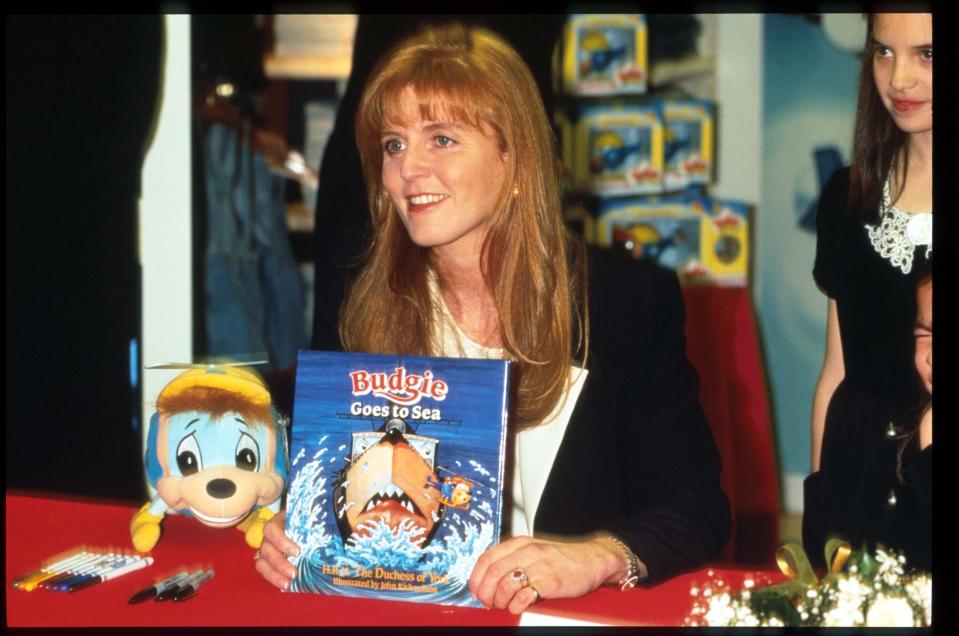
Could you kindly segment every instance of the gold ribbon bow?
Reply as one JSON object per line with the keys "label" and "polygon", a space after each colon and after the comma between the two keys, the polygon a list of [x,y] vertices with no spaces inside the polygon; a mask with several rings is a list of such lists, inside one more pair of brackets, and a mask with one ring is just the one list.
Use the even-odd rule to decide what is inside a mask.
{"label": "gold ribbon bow", "polygon": [[[776,556],[777,563],[780,569],[790,580],[773,586],[769,586],[766,590],[788,597],[793,597],[806,592],[808,588],[816,586],[820,582],[802,546],[796,543],[787,543],[777,549]],[[825,546],[826,561],[830,569],[825,578],[838,574],[842,569],[851,556],[851,549],[848,543],[840,539],[830,539]]]}
{"label": "gold ribbon bow", "polygon": [[[792,580],[797,580],[808,586],[815,585],[818,581],[816,574],[803,548],[798,543],[788,543],[778,548],[776,554],[776,561],[781,571]],[[825,562],[829,567],[829,574],[835,574],[841,571],[851,555],[851,548],[849,543],[841,539],[833,538],[826,543],[825,550]]]}

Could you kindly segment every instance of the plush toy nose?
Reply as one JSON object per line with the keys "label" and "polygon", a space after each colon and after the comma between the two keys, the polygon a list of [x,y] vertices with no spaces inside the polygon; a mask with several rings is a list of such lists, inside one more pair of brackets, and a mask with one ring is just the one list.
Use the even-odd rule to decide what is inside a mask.
{"label": "plush toy nose", "polygon": [[236,486],[234,482],[228,479],[219,478],[209,481],[206,488],[209,495],[216,498],[223,499],[231,497],[236,491]]}

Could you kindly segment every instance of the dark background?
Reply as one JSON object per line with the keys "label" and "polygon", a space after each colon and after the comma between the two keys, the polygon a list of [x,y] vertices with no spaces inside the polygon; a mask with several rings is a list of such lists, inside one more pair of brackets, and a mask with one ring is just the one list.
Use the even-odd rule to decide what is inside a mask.
{"label": "dark background", "polygon": [[137,392],[131,384],[130,343],[139,330],[139,284],[136,225],[142,160],[155,116],[162,55],[162,16],[42,16],[7,16],[6,248],[7,357],[6,486],[137,499],[143,498]]}

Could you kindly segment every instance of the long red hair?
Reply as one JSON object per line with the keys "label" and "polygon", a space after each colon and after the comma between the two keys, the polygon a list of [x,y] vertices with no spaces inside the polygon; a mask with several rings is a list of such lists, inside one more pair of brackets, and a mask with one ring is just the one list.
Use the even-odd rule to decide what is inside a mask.
{"label": "long red hair", "polygon": [[498,313],[500,336],[508,358],[514,361],[514,421],[522,427],[541,423],[562,397],[574,356],[584,365],[588,336],[586,309],[586,256],[582,242],[568,231],[563,219],[556,141],[535,82],[521,57],[499,37],[483,29],[454,24],[425,28],[384,56],[370,76],[356,116],[356,138],[366,183],[373,233],[362,270],[352,284],[340,315],[340,335],[346,349],[376,353],[437,354],[439,345],[433,341],[435,317],[439,315],[429,288],[430,251],[412,243],[381,183],[382,158],[381,135],[386,123],[393,123],[402,92],[410,86],[419,101],[421,115],[428,120],[441,116],[479,128],[489,126],[508,159],[507,175],[482,251],[483,274]]}

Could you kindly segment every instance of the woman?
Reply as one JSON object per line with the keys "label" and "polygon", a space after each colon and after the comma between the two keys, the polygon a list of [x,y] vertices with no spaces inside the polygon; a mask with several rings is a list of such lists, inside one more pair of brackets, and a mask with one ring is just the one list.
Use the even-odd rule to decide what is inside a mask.
{"label": "woman", "polygon": [[[698,381],[685,356],[682,301],[675,275],[660,269],[596,254],[590,256],[567,232],[562,217],[554,138],[533,78],[517,53],[488,31],[455,25],[425,29],[387,54],[372,74],[357,112],[356,131],[372,217],[373,236],[365,261],[353,278],[334,331],[314,345],[368,352],[507,358],[513,361],[511,507],[504,508],[513,535],[481,555],[470,578],[470,590],[484,605],[520,612],[541,598],[576,597],[607,583],[630,587],[639,579],[653,583],[717,555],[730,531],[728,504],[719,486],[719,458],[697,399]],[[284,588],[296,571],[285,557],[298,549],[283,533],[281,516],[267,530],[256,568],[269,582]]]}
{"label": "woman", "polygon": [[897,501],[895,494],[898,426],[910,418],[909,412],[922,390],[912,363],[916,278],[932,248],[932,14],[878,14],[869,15],[866,47],[861,76],[852,166],[837,173],[823,191],[817,215],[818,234],[814,278],[828,298],[825,362],[815,390],[812,423],[812,473],[805,482],[804,542],[811,556],[819,559],[824,541],[832,533],[858,544],[903,547],[896,531]]}

